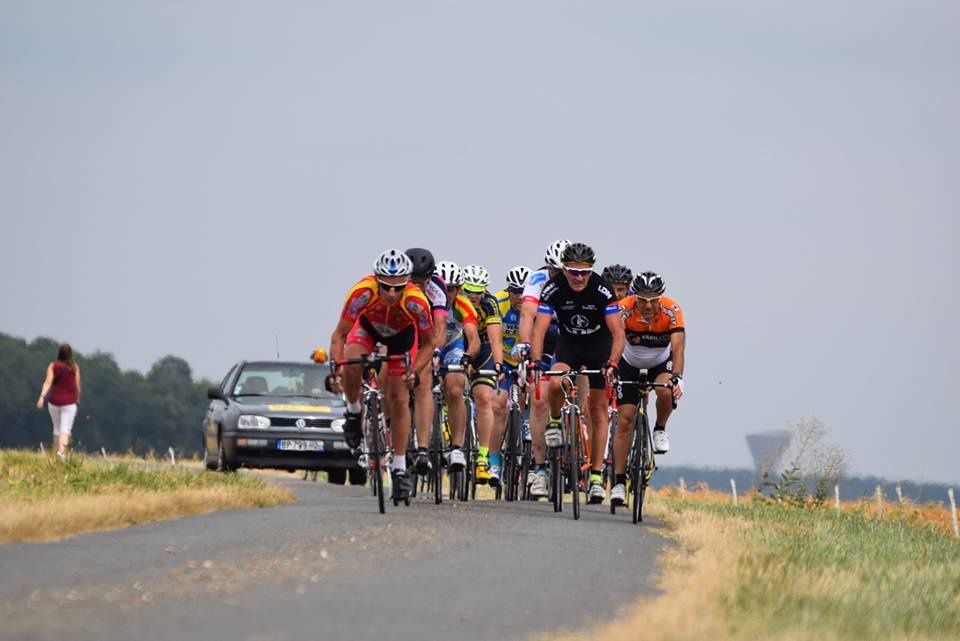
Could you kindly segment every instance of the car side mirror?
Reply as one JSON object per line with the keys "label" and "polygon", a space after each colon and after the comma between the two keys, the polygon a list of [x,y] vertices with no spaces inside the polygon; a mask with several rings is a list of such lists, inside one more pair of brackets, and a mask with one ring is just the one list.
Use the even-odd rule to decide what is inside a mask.
{"label": "car side mirror", "polygon": [[209,387],[207,391],[207,398],[210,400],[221,400],[225,402],[227,401],[225,396],[218,387]]}

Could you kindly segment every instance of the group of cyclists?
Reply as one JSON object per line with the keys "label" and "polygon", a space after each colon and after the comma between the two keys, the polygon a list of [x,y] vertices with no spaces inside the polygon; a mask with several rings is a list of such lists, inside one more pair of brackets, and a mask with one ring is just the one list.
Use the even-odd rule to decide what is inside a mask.
{"label": "group of cyclists", "polygon": [[[656,420],[652,436],[654,452],[662,455],[670,448],[665,427],[677,400],[682,396],[685,359],[685,327],[681,307],[665,294],[665,279],[650,270],[635,275],[623,264],[611,264],[597,274],[595,250],[583,243],[558,240],[547,246],[542,267],[535,271],[520,265],[508,270],[504,289],[492,293],[488,269],[478,265],[461,266],[451,261],[436,262],[431,251],[421,248],[385,250],[374,262],[373,271],[351,287],[331,338],[330,355],[333,361],[362,358],[382,345],[389,355],[409,354],[410,366],[396,360],[386,364],[382,385],[392,444],[408,443],[411,425],[410,394],[412,389],[417,450],[412,462],[418,475],[427,473],[431,464],[427,447],[435,413],[433,397],[434,371],[440,372],[450,431],[449,471],[461,471],[467,463],[463,451],[467,420],[465,392],[469,383],[475,406],[475,421],[479,450],[476,460],[476,481],[496,487],[501,482],[502,454],[511,375],[522,363],[538,393],[529,393],[529,435],[532,442],[533,466],[526,480],[532,499],[549,496],[547,448],[562,445],[561,410],[565,397],[559,377],[538,377],[543,371],[593,370],[601,373],[587,376],[589,389],[581,399],[585,419],[590,466],[585,485],[589,504],[603,503],[607,498],[602,476],[608,437],[609,391],[616,390],[618,421],[612,444],[615,469],[609,499],[613,505],[624,505],[626,493],[626,461],[640,394],[639,388],[618,383],[636,378],[643,369],[656,384]],[[358,448],[362,439],[362,372],[359,364],[334,367],[329,387],[347,398],[344,432],[349,447]],[[391,472],[395,498],[408,499],[413,489],[406,456],[393,456]]]}

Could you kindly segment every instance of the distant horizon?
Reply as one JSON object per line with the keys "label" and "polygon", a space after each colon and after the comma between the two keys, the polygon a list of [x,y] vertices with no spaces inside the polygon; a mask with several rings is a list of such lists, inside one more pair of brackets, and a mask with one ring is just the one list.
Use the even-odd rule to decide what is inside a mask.
{"label": "distant horizon", "polygon": [[[190,367],[192,380],[195,384],[206,381],[215,386],[220,380],[235,363],[241,360],[254,361],[265,361],[278,360],[275,358],[238,359],[225,366],[223,373],[212,378],[202,376],[198,376],[188,358],[175,354],[168,354],[161,356],[149,366],[143,369],[122,366],[113,353],[109,350],[97,348],[94,352],[88,353],[79,349],[71,343],[75,353],[82,358],[99,353],[109,355],[115,361],[122,372],[133,372],[145,376],[153,364],[166,357],[171,356],[183,359]],[[920,485],[934,485],[953,486],[960,485],[960,479],[947,480],[887,477],[877,473],[852,471],[844,478],[866,480],[875,479],[892,484],[900,482],[908,482]],[[757,468],[740,465],[706,464],[691,464],[685,463],[670,467],[674,468],[686,468],[709,471],[749,472],[753,474],[757,474]],[[59,343],[68,342],[48,336],[36,336],[31,339],[1,331],[0,334],[16,339],[24,340],[28,345],[39,339],[46,339]],[[280,361],[300,361],[307,362],[308,358],[285,358],[281,356]],[[771,430],[775,432],[782,432],[786,430]],[[755,434],[747,434],[747,438]],[[54,353],[50,358],[56,358]],[[829,432],[826,439],[829,440]]]}

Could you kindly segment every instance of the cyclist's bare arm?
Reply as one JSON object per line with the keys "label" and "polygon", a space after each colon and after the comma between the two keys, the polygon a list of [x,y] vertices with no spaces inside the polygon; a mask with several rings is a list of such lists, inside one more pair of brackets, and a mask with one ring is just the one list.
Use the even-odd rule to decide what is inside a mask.
{"label": "cyclist's bare arm", "polygon": [[521,305],[519,326],[518,331],[518,342],[532,344],[532,336],[538,307],[538,303],[530,300],[524,300]]}
{"label": "cyclist's bare arm", "polygon": [[[682,376],[684,371],[685,363],[685,331],[678,331],[671,334],[671,351],[673,363],[673,373]],[[673,395],[675,399],[679,399],[683,394],[682,385],[676,385],[673,390]]]}
{"label": "cyclist's bare arm", "polygon": [[411,368],[413,372],[419,372],[431,363],[434,354],[435,338],[433,330],[420,334],[423,338],[418,347],[418,351],[416,359]]}
{"label": "cyclist's bare arm", "polygon": [[552,320],[552,314],[546,313],[538,312],[534,320],[531,339],[531,359],[534,363],[539,362],[542,357],[543,348],[545,336]]}
{"label": "cyclist's bare arm", "polygon": [[685,331],[677,331],[672,333],[670,338],[671,342],[671,354],[673,362],[673,372],[682,375],[684,371],[685,363]]}
{"label": "cyclist's bare arm", "polygon": [[464,323],[462,328],[464,336],[467,342],[465,351],[471,358],[475,358],[479,352],[480,348],[480,343],[479,332],[476,323]]}
{"label": "cyclist's bare arm", "polygon": [[433,333],[433,344],[436,346],[442,346],[446,335],[446,324],[447,312],[439,310],[433,312],[433,320],[434,324]]}
{"label": "cyclist's bare arm", "polygon": [[486,333],[491,345],[491,350],[494,363],[503,363],[502,329],[500,324],[496,324],[486,326]]}
{"label": "cyclist's bare arm", "polygon": [[610,314],[605,317],[606,323],[613,337],[610,356],[610,361],[614,363],[619,363],[621,357],[625,346],[625,336],[624,321],[622,315],[618,313],[616,314]]}

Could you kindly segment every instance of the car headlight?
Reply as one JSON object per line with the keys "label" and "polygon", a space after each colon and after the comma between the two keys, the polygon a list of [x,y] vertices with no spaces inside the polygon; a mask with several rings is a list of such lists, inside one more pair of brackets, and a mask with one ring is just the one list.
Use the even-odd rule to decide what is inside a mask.
{"label": "car headlight", "polygon": [[345,423],[345,418],[334,419],[331,423],[331,429],[336,432],[343,432],[343,428]]}
{"label": "car headlight", "polygon": [[271,424],[269,418],[257,415],[240,415],[238,421],[238,429],[268,429]]}

